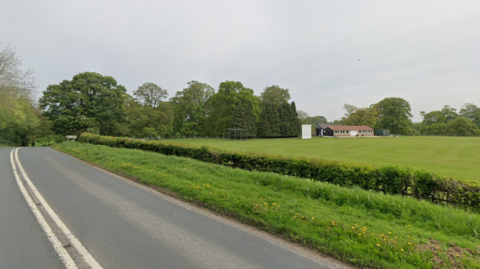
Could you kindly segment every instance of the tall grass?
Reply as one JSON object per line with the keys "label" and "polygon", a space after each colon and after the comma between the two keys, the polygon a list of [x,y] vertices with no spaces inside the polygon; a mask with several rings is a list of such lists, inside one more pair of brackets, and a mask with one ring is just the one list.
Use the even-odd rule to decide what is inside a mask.
{"label": "tall grass", "polygon": [[194,160],[163,155],[137,150],[122,149],[79,143],[63,143],[53,147],[101,166],[113,172],[137,179],[141,183],[160,187],[176,194],[182,199],[193,202],[280,236],[318,250],[336,258],[361,267],[376,268],[480,268],[480,216],[457,209],[433,204],[405,197],[391,196],[365,191],[359,188],[343,188],[329,184],[270,173],[252,172],[199,162]]}

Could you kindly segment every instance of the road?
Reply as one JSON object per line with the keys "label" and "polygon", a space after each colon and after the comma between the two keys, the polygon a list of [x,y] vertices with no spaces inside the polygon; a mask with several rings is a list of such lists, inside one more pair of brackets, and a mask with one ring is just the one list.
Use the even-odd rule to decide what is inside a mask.
{"label": "road", "polygon": [[137,184],[104,171],[50,148],[21,148],[15,152],[15,148],[0,148],[0,268],[276,268],[346,268],[342,264],[261,232],[215,215],[204,210],[184,203]]}

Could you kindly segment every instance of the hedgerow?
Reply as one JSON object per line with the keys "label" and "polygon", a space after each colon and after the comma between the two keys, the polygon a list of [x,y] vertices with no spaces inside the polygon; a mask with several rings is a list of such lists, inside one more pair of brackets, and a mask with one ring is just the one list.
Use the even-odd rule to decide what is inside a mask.
{"label": "hedgerow", "polygon": [[414,170],[410,168],[392,165],[378,166],[356,165],[318,159],[296,158],[290,158],[249,153],[230,152],[217,149],[211,149],[205,146],[199,147],[176,144],[168,144],[157,141],[147,141],[125,138],[102,136],[87,133],[83,133],[78,141],[94,144],[99,144],[114,147],[132,148],[156,152],[166,155],[171,155],[190,158],[205,162],[218,164],[248,170],[265,171],[311,179],[347,187],[358,186],[364,189],[378,191],[387,194],[393,194],[413,197],[430,201],[434,203],[457,205],[478,211],[480,207],[480,184],[473,182],[466,182],[444,177],[422,170]]}

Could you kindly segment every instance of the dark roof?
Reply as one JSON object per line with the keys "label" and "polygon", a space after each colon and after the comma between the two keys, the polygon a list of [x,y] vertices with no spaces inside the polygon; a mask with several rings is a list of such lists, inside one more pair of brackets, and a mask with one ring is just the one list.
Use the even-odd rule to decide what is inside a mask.
{"label": "dark roof", "polygon": [[329,126],[327,127],[335,131],[348,130],[374,130],[370,127],[366,126]]}
{"label": "dark roof", "polygon": [[328,124],[320,124],[316,127],[318,128],[319,127],[324,129],[328,127],[329,126],[341,126],[341,124],[330,124],[326,123]]}

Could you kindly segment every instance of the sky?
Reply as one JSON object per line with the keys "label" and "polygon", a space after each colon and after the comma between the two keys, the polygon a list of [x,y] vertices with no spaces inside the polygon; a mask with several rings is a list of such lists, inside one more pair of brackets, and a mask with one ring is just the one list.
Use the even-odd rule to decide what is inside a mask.
{"label": "sky", "polygon": [[446,104],[459,110],[465,103],[474,103],[480,107],[480,0],[447,1],[439,0],[329,0],[301,1],[265,0],[219,1],[177,0],[173,1],[147,0],[0,0],[0,44],[10,45],[23,60],[23,68],[33,68],[39,96],[50,84],[59,84],[63,79],[71,80],[74,75],[88,71],[114,77],[130,94],[145,82],[152,82],[167,90],[170,98],[186,87],[188,82],[193,80],[208,84],[217,89],[222,81],[239,81],[259,95],[267,86],[276,85],[288,89],[296,107],[312,116],[323,115],[330,121],[341,118],[344,114],[343,105],[347,103],[360,107],[367,107],[388,97],[401,97],[410,103],[414,122],[421,121],[420,111],[440,110]]}

